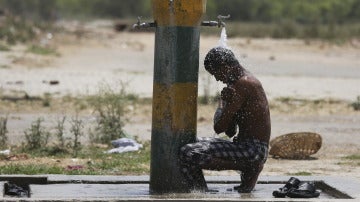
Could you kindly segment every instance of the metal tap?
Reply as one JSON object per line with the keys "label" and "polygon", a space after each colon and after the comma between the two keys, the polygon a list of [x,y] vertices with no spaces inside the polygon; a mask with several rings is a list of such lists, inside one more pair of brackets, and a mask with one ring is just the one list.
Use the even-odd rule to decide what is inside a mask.
{"label": "metal tap", "polygon": [[156,27],[156,23],[154,22],[145,22],[141,23],[141,16],[140,16],[136,19],[138,19],[137,23],[132,26],[133,29],[139,29],[143,28]]}
{"label": "metal tap", "polygon": [[201,26],[218,26],[219,28],[221,27],[225,27],[226,25],[224,21],[226,19],[230,18],[230,15],[225,16],[219,15],[217,17],[218,20],[216,21],[203,21],[201,24]]}

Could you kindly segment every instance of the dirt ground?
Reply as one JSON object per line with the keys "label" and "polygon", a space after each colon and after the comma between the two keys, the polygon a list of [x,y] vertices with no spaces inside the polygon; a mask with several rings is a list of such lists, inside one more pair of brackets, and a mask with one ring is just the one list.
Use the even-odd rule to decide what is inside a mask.
{"label": "dirt ground", "polygon": [[[349,106],[360,94],[360,49],[357,41],[336,45],[322,41],[284,40],[244,38],[228,38],[228,46],[233,49],[242,64],[259,78],[265,89],[271,104],[272,138],[287,133],[305,131],[320,133],[323,139],[323,145],[319,152],[313,156],[313,160],[285,160],[269,158],[262,175],[295,175],[299,174],[349,176],[353,176],[360,180],[360,158],[349,160],[345,156],[360,155],[360,111],[355,111]],[[121,81],[127,82],[127,90],[142,97],[152,97],[152,92],[154,49],[154,33],[113,32],[111,21],[98,21],[80,26],[75,22],[66,24],[67,33],[53,34],[53,39],[44,38],[45,43],[49,46],[55,47],[59,55],[42,56],[26,52],[25,45],[17,45],[8,52],[0,52],[0,91],[2,95],[11,95],[25,92],[30,96],[42,96],[49,92],[54,100],[60,100],[64,97],[96,94],[100,83],[106,83],[116,89]],[[59,116],[76,114],[74,107],[54,102],[51,107],[45,108],[40,103],[24,104],[1,101],[0,116],[9,115],[8,128],[11,143],[18,143],[23,137],[23,131],[30,126],[31,122],[40,117],[44,117],[45,123],[50,126]],[[219,36],[201,36],[200,51],[199,96],[203,95],[207,90],[210,95],[215,95],[223,86],[218,83],[205,72],[202,65],[204,56],[210,48],[218,45]],[[151,104],[135,107],[125,130],[143,140],[149,140],[151,135]],[[213,136],[211,123],[215,105],[198,105],[198,136]],[[84,112],[80,117],[87,123],[93,123],[95,118],[90,112]],[[81,27],[81,34],[68,34],[75,33]],[[207,172],[207,174],[221,174],[217,172]],[[237,174],[232,172],[224,172],[228,174]],[[59,83],[50,84],[55,81]]]}

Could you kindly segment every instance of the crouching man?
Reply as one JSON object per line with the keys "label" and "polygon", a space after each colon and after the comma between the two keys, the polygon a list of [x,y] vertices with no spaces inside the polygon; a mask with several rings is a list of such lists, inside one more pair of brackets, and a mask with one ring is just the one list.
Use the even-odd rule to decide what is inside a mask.
{"label": "crouching man", "polygon": [[210,50],[206,56],[204,63],[205,69],[218,80],[226,84],[221,93],[221,99],[214,116],[214,129],[217,134],[224,133],[232,139],[228,140],[217,138],[203,138],[194,143],[187,144],[180,149],[180,157],[181,171],[191,189],[201,191],[207,191],[208,189],[203,174],[202,169],[217,170],[237,170],[241,171],[241,184],[235,188],[242,193],[247,193],[252,191],[256,184],[259,175],[262,170],[268,154],[268,147],[271,130],[270,115],[268,103],[264,90],[259,80],[241,66],[232,51],[221,47],[217,47]]}

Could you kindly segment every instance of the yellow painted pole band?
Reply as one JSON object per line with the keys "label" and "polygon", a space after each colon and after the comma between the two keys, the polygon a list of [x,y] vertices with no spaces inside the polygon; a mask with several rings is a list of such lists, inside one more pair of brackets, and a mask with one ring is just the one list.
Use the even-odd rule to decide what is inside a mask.
{"label": "yellow painted pole band", "polygon": [[154,130],[162,130],[170,126],[171,131],[176,132],[190,132],[194,134],[196,133],[197,115],[197,92],[198,88],[197,83],[175,83],[169,86],[167,85],[154,83],[154,95],[158,95],[157,97],[153,97],[153,111],[152,126]]}
{"label": "yellow painted pole band", "polygon": [[[192,27],[200,25],[202,15],[206,12],[206,0],[152,0],[153,15],[154,19],[158,26],[188,26]],[[163,12],[167,10],[169,12]]]}

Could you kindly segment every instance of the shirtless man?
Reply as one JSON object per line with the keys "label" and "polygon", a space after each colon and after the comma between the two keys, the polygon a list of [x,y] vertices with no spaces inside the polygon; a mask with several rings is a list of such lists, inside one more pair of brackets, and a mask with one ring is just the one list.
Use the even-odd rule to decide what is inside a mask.
{"label": "shirtless man", "polygon": [[214,129],[217,134],[224,133],[233,140],[228,140],[217,138],[203,138],[194,143],[187,144],[180,149],[180,159],[181,171],[192,190],[208,191],[208,189],[201,169],[220,170],[241,170],[241,185],[234,188],[243,193],[251,192],[256,184],[259,175],[267,158],[268,150],[268,146],[271,130],[269,106],[265,93],[261,84],[255,77],[241,66],[231,50],[221,47],[217,47],[210,50],[206,56],[204,63],[205,69],[214,76],[217,81],[221,81],[226,84],[221,93],[221,98],[219,106],[214,115]]}

